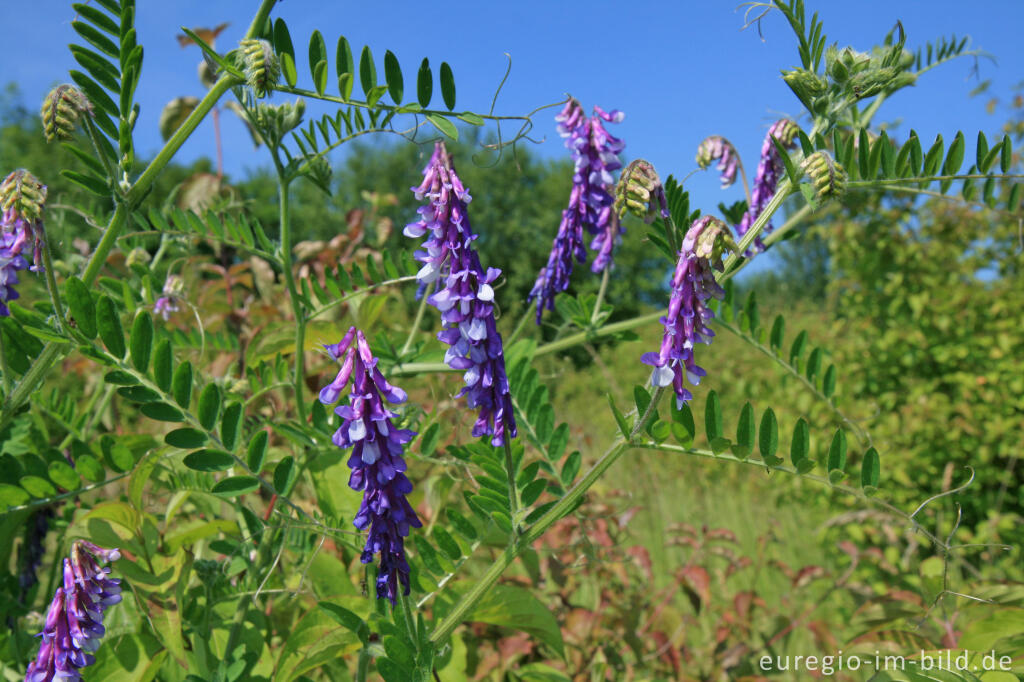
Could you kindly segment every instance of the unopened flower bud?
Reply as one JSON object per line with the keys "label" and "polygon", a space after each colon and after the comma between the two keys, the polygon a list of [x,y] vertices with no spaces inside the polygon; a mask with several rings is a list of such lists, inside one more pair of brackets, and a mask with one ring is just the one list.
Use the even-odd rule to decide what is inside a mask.
{"label": "unopened flower bud", "polygon": [[40,182],[35,176],[25,169],[19,169],[9,174],[0,185],[0,211],[6,214],[8,212],[29,222],[34,222],[40,219],[47,195],[47,187]]}
{"label": "unopened flower bud", "polygon": [[239,58],[246,77],[247,83],[253,90],[256,96],[260,98],[265,97],[273,86],[278,82],[281,74],[281,66],[269,42],[265,40],[247,39],[240,42]]}
{"label": "unopened flower bud", "polygon": [[701,170],[706,170],[714,160],[718,160],[717,168],[721,174],[721,188],[730,187],[735,181],[739,164],[739,155],[731,142],[722,136],[715,135],[709,137],[702,141],[698,149],[696,161]]}
{"label": "unopened flower bud", "polygon": [[806,104],[825,93],[827,89],[827,82],[819,75],[806,69],[799,68],[781,72],[783,79],[800,100]]}
{"label": "unopened flower bud", "polygon": [[738,249],[730,229],[722,220],[710,215],[704,215],[697,219],[688,230],[682,245],[683,252],[690,253],[699,258],[706,258],[716,270],[723,270],[722,256],[726,252],[734,252]]}
{"label": "unopened flower bud", "polygon": [[63,84],[52,89],[45,98],[41,110],[44,136],[48,143],[58,139],[68,140],[72,138],[74,130],[82,114],[93,115],[92,104],[78,88],[69,84]]}
{"label": "unopened flower bud", "polygon": [[149,252],[145,249],[141,247],[134,247],[128,254],[126,258],[126,264],[129,266],[137,264],[147,264],[151,259]]}
{"label": "unopened flower bud", "polygon": [[653,165],[644,160],[635,160],[625,168],[615,189],[615,210],[622,217],[627,211],[641,218],[648,223],[652,222],[658,212],[665,218],[669,217],[669,213],[663,185]]}
{"label": "unopened flower bud", "polygon": [[817,151],[806,158],[801,165],[802,169],[812,181],[818,200],[827,200],[841,196],[845,190],[847,175],[845,171],[827,152]]}

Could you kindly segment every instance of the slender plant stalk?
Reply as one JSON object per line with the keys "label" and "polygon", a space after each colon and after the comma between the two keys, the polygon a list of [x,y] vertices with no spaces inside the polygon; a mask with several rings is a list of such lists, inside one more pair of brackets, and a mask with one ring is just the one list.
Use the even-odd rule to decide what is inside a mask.
{"label": "slender plant stalk", "polygon": [[536,314],[531,305],[527,305],[523,315],[510,335],[506,343],[510,345],[518,338],[530,318]]}
{"label": "slender plant stalk", "polygon": [[70,337],[71,335],[66,322],[58,288],[53,269],[50,245],[48,239],[44,238],[42,241],[42,254],[44,262],[45,277],[47,284],[47,288],[55,314],[57,318],[59,327],[64,335]]}
{"label": "slender plant stalk", "polygon": [[8,397],[11,393],[12,385],[12,381],[6,355],[6,348],[4,344],[2,331],[0,333],[0,371],[3,375],[4,395]]}
{"label": "slender plant stalk", "polygon": [[434,283],[432,282],[422,291],[421,299],[413,322],[406,340],[402,348],[399,353],[399,357],[404,357],[409,351],[415,338],[419,331],[427,304],[427,300],[433,289]]}
{"label": "slender plant stalk", "polygon": [[273,152],[275,166],[278,172],[279,194],[279,213],[281,248],[281,260],[283,272],[295,319],[295,352],[293,386],[298,417],[302,423],[306,423],[306,408],[303,396],[303,386],[305,378],[304,355],[306,317],[305,310],[299,297],[294,275],[289,195],[290,182],[286,176],[284,168],[277,157],[276,148]]}
{"label": "slender plant stalk", "polygon": [[518,518],[520,502],[516,481],[514,465],[510,442],[510,438],[504,438],[504,458],[506,471],[509,483],[508,492],[513,529],[516,534],[521,533]]}
{"label": "slender plant stalk", "polygon": [[600,314],[603,301],[605,297],[611,270],[610,266],[603,270],[602,276],[596,300],[590,321],[591,326],[595,326]]}

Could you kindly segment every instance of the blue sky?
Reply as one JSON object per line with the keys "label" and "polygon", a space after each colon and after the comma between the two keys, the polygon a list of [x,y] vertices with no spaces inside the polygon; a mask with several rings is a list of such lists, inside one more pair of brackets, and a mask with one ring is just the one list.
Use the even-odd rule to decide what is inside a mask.
{"label": "blue sky", "polygon": [[[408,93],[420,60],[427,55],[435,68],[444,60],[452,65],[458,87],[458,108],[486,112],[506,66],[506,51],[514,64],[495,113],[520,114],[572,94],[588,108],[593,104],[626,111],[626,121],[610,128],[627,142],[626,156],[648,158],[663,175],[693,171],[696,147],[707,134],[723,134],[734,142],[752,174],[767,125],[780,116],[798,112],[797,102],[779,77],[779,69],[796,65],[795,39],[777,12],[762,22],[763,41],[755,28],[742,31],[743,9],[729,1],[657,2],[651,0],[571,2],[522,0],[512,3],[470,1],[421,3],[395,0],[381,10],[381,3],[284,0],[273,11],[288,22],[299,59],[300,84],[309,84],[305,55],[308,36],[317,28],[325,35],[330,54],[339,35],[345,35],[356,50],[368,43],[380,65],[385,49],[394,51],[404,68]],[[984,111],[990,94],[1006,98],[1013,85],[1024,79],[1024,58],[1019,35],[1024,13],[1022,0],[960,1],[808,0],[809,10],[819,10],[830,42],[866,49],[880,40],[899,18],[904,24],[910,49],[943,35],[971,35],[973,45],[991,53],[997,61],[961,59],[928,73],[915,87],[900,93],[884,106],[878,120],[911,122],[925,141],[963,128],[971,145],[978,129],[995,133],[1003,120]],[[137,128],[138,150],[149,156],[161,146],[156,124],[163,104],[177,95],[202,95],[196,75],[197,48],[180,49],[175,38],[180,26],[208,26],[231,22],[217,44],[225,52],[243,33],[257,2],[236,0],[159,2],[142,0],[138,4],[138,36],[146,51],[142,82],[137,95],[143,109]],[[0,2],[0,21],[17,40],[4,63],[0,81],[18,83],[26,104],[35,108],[51,85],[65,81],[73,62],[65,46],[78,38],[69,26],[75,15],[68,2]],[[226,169],[236,177],[267,162],[263,152],[254,150],[239,122],[225,117]],[[686,183],[698,205],[710,209],[721,200],[738,200],[741,190],[719,191],[713,173],[704,173]],[[537,150],[546,157],[566,154],[551,119],[556,109],[539,113],[534,134],[545,139]],[[205,124],[180,152],[183,159],[213,154],[212,128]],[[981,79],[992,79],[989,95],[967,98],[979,81],[971,72],[976,65]]]}

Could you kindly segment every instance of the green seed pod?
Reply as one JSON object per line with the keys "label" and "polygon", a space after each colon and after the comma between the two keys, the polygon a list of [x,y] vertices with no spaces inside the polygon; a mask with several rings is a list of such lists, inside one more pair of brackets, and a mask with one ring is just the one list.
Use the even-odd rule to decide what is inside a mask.
{"label": "green seed pod", "polygon": [[659,211],[663,217],[668,217],[667,203],[663,185],[653,165],[644,160],[635,160],[624,169],[615,188],[615,210],[621,218],[628,211],[648,223],[652,223]]}
{"label": "green seed pod", "polygon": [[91,103],[79,89],[72,85],[64,84],[52,89],[45,98],[41,110],[44,136],[48,143],[58,139],[66,140],[72,138],[74,130],[82,114],[92,115],[93,111]]}
{"label": "green seed pod", "polygon": [[269,42],[265,40],[248,39],[240,41],[239,65],[244,71],[248,85],[252,88],[258,98],[265,97],[273,86],[279,81],[281,74],[280,63]]}
{"label": "green seed pod", "polygon": [[814,188],[816,196],[820,201],[825,201],[839,197],[845,192],[847,176],[845,171],[827,152],[817,151],[806,158],[801,165],[802,169],[810,179]]}
{"label": "green seed pod", "polygon": [[0,185],[0,211],[6,213],[10,211],[16,215],[32,223],[40,220],[47,195],[47,187],[40,182],[35,176],[25,169],[19,169],[9,174]]}

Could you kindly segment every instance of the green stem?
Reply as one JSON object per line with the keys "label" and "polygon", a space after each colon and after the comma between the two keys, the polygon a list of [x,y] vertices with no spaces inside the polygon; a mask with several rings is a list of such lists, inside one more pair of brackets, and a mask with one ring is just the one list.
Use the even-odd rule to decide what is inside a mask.
{"label": "green stem", "polygon": [[409,352],[416,335],[419,331],[427,304],[427,300],[433,289],[434,283],[430,282],[423,290],[418,308],[407,338],[398,356],[402,359]]}
{"label": "green stem", "polygon": [[519,498],[514,465],[510,442],[510,438],[504,438],[504,458],[506,471],[508,478],[508,493],[511,516],[514,532],[518,535],[521,531],[518,518],[519,510]]}
{"label": "green stem", "polygon": [[511,345],[518,337],[521,333],[529,319],[536,314],[532,306],[527,305],[524,313],[508,338],[506,344]]}
{"label": "green stem", "polygon": [[11,395],[12,381],[6,355],[6,350],[3,339],[3,333],[0,331],[0,372],[2,372],[3,376],[4,393],[5,397]]}
{"label": "green stem", "polygon": [[595,326],[597,322],[605,296],[610,275],[610,266],[603,269],[602,277],[594,307],[590,321],[591,326]]}
{"label": "green stem", "polygon": [[642,430],[653,414],[664,391],[660,386],[655,392],[644,414],[640,416],[627,439],[620,437],[598,461],[557,503],[523,534],[504,549],[495,561],[439,624],[431,635],[430,641],[435,644],[443,642],[469,615],[479,601],[497,581],[506,568],[511,565],[519,554],[526,549],[555,523],[578,505],[583,496],[621,455],[634,445],[634,439]]}
{"label": "green stem", "polygon": [[359,654],[355,679],[356,682],[366,682],[368,674],[371,657],[368,647],[364,645]]}
{"label": "green stem", "polygon": [[70,337],[71,333],[67,326],[53,267],[49,240],[44,237],[42,240],[42,253],[44,264],[45,277],[47,284],[47,288],[55,314],[57,318],[59,327],[64,335]]}
{"label": "green stem", "polygon": [[405,594],[402,590],[399,590],[399,598],[405,622],[410,640],[414,643],[414,647],[418,658],[420,653],[419,640],[415,623],[411,609],[410,600],[409,596]]}
{"label": "green stem", "polygon": [[304,364],[305,312],[296,285],[293,268],[292,240],[290,218],[289,187],[290,183],[286,176],[284,168],[277,157],[277,150],[273,150],[274,161],[278,172],[279,192],[279,212],[281,247],[281,260],[284,276],[295,318],[295,345],[294,378],[293,383],[297,413],[301,423],[306,423],[306,408],[303,397],[303,386],[305,374]]}

